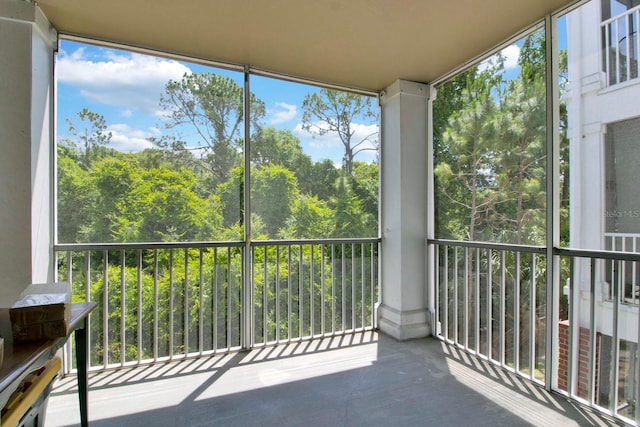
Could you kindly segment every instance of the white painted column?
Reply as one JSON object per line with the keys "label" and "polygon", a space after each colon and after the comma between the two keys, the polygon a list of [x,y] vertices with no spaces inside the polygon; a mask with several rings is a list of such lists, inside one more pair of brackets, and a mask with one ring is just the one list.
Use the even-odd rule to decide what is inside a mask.
{"label": "white painted column", "polygon": [[381,96],[382,129],[381,178],[382,278],[381,304],[378,310],[378,326],[381,331],[400,340],[423,337],[430,334],[429,315],[427,308],[426,273],[426,258],[427,168],[427,103],[430,91],[428,85],[400,80],[387,88]]}
{"label": "white painted column", "polygon": [[53,87],[53,54],[56,43],[56,34],[42,13],[34,3],[21,0],[1,0],[0,5],[0,216],[0,306],[10,306],[27,284],[51,281],[53,272],[52,261],[53,228],[52,215],[52,190],[51,179],[53,139],[52,127]]}

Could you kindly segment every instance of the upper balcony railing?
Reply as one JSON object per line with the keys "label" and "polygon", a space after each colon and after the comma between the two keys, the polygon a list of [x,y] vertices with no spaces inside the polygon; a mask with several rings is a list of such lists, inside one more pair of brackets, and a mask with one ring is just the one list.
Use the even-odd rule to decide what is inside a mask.
{"label": "upper balcony railing", "polygon": [[[605,293],[605,297],[608,301],[612,299],[612,284],[616,284],[621,288],[620,297],[622,303],[640,305],[640,267],[637,263],[624,260],[609,260],[604,271],[604,282],[608,285],[608,289]],[[605,233],[605,250],[617,252],[640,253],[640,234],[634,233]]]}
{"label": "upper balcony railing", "polygon": [[[248,248],[244,242],[227,242],[123,244],[72,244],[56,246],[57,280],[71,282],[74,302],[93,301],[99,305],[90,318],[89,336],[91,369],[101,369],[206,355],[251,347],[329,336],[372,329],[374,325],[374,307],[378,297],[378,239],[341,239],[337,240],[265,241],[253,242]],[[67,348],[64,370],[68,373],[73,367],[72,352]]]}
{"label": "upper balcony railing", "polygon": [[638,27],[640,16],[640,6],[631,9],[621,14],[606,20],[601,23],[601,34],[603,69],[607,77],[607,85],[611,86],[638,78],[638,60],[640,57],[640,45],[638,37]]}

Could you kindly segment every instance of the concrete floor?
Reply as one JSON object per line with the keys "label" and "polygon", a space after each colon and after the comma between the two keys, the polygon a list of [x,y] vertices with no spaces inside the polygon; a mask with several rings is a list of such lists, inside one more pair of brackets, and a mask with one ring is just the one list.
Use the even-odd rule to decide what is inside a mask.
{"label": "concrete floor", "polygon": [[[614,425],[613,421],[557,395],[549,393],[525,380],[463,353],[434,339],[425,339],[403,342],[373,332],[364,334],[265,348],[246,352],[90,374],[89,411],[90,426],[100,427],[115,426],[366,426],[573,426],[577,425],[592,426]],[[45,423],[46,427],[79,425],[79,413],[74,376],[58,381],[50,397]]]}

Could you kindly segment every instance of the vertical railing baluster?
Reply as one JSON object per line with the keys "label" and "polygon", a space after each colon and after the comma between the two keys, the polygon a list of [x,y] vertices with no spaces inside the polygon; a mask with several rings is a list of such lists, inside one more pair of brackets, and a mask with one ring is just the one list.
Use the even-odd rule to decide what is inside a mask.
{"label": "vertical railing baluster", "polygon": [[620,39],[620,31],[619,24],[618,20],[614,21],[615,25],[615,36],[614,40],[616,44],[616,56],[615,60],[616,66],[616,82],[621,84],[622,80],[622,68],[620,62],[621,57],[619,41]]}
{"label": "vertical railing baluster", "polygon": [[326,322],[325,315],[326,317],[325,298],[326,287],[325,282],[325,245],[321,243],[320,247],[321,253],[321,260],[320,258],[321,266],[321,296],[320,294],[321,312],[320,314],[321,318],[321,334],[324,336],[326,333]]}
{"label": "vertical railing baluster", "polygon": [[174,301],[174,276],[173,247],[169,251],[169,283],[170,287],[169,292],[169,347],[169,360],[173,359],[174,349],[174,329],[175,325],[174,318],[174,310],[175,306]]}
{"label": "vertical railing baluster", "polygon": [[487,356],[489,360],[492,360],[492,336],[493,332],[492,305],[492,285],[493,287],[492,278],[492,250],[487,248],[487,297],[486,295],[487,303]]}
{"label": "vertical railing baluster", "polygon": [[[65,348],[65,364],[63,373],[66,374],[70,373],[72,368],[72,344],[73,340],[67,340]],[[69,250],[65,252],[65,261],[67,272],[67,279],[73,292],[73,274],[72,276],[73,265],[72,252]],[[90,330],[87,317],[86,323],[87,321],[86,329],[88,334]],[[90,343],[90,337],[87,337],[87,342]],[[57,259],[56,261],[56,267],[57,265]],[[89,301],[86,298],[85,301]],[[90,361],[90,357],[87,359]],[[91,346],[89,344],[89,349]]]}
{"label": "vertical railing baluster", "polygon": [[103,323],[103,362],[105,370],[108,366],[109,356],[109,340],[108,335],[109,329],[108,325],[109,313],[109,294],[108,263],[108,251],[104,249],[103,254]]}
{"label": "vertical railing baluster", "polygon": [[125,264],[125,251],[121,249],[120,254],[120,310],[121,308],[120,317],[120,365],[124,366],[126,355],[126,287]]}
{"label": "vertical railing baluster", "polygon": [[142,333],[142,311],[143,303],[142,270],[143,266],[142,249],[138,249],[137,252],[138,257],[137,264],[138,262],[137,275],[137,320],[137,363],[140,364],[142,357],[143,352]]}
{"label": "vertical railing baluster", "polygon": [[589,333],[589,379],[588,400],[590,405],[595,404],[596,372],[595,366],[596,364],[596,352],[595,348],[596,344],[596,275],[596,261],[594,258],[590,258],[590,310]]}
{"label": "vertical railing baluster", "polygon": [[293,315],[293,298],[291,292],[293,285],[291,278],[293,271],[291,268],[291,245],[287,245],[287,269],[288,273],[287,278],[287,332],[287,341],[290,342],[291,340],[291,329],[293,326],[291,319]]}
{"label": "vertical railing baluster", "polygon": [[579,350],[579,328],[577,316],[579,311],[576,305],[578,301],[577,294],[575,273],[577,260],[575,257],[569,257],[569,282],[568,317],[569,323],[568,327],[567,376],[567,392],[572,398],[576,389],[578,375],[575,375],[575,362],[576,350]]}
{"label": "vertical railing baluster", "polygon": [[309,277],[310,277],[309,289],[310,299],[310,336],[313,337],[315,332],[315,309],[314,305],[315,293],[315,288],[314,284],[315,280],[314,261],[314,246],[312,243],[310,246]]}
{"label": "vertical railing baluster", "polygon": [[375,277],[376,267],[375,269],[376,261],[375,255],[376,251],[376,243],[370,243],[370,278],[371,276],[370,285],[370,316],[371,326],[376,329],[376,322],[374,310],[375,304]]}
{"label": "vertical railing baluster", "polygon": [[279,265],[280,257],[280,246],[276,244],[275,249],[275,307],[275,338],[276,342],[280,343],[280,269]]}
{"label": "vertical railing baluster", "polygon": [[153,311],[153,357],[154,363],[158,358],[159,325],[158,317],[159,309],[159,299],[158,288],[159,270],[158,250],[154,248],[153,255],[154,253],[154,258],[153,293],[154,306]]}
{"label": "vertical railing baluster", "polygon": [[204,270],[203,250],[201,247],[199,250],[199,299],[198,322],[198,332],[199,330],[198,339],[198,346],[199,354],[202,355],[204,350],[204,285],[204,280],[203,276]]}
{"label": "vertical railing baluster", "polygon": [[342,329],[344,330],[347,328],[346,323],[346,295],[345,297],[346,291],[346,263],[345,246],[344,242],[341,246],[342,252],[342,259],[341,257],[342,265],[342,272],[341,276],[342,284],[342,306],[341,304],[342,312]]}
{"label": "vertical railing baluster", "polygon": [[624,267],[624,262],[617,260],[614,264],[614,272],[613,270],[614,283],[612,284],[613,296],[612,331],[611,359],[610,386],[610,392],[613,396],[609,400],[610,409],[616,416],[618,411],[618,406],[619,388],[618,390],[619,376],[619,315],[621,299],[621,288],[624,284],[621,280],[623,277],[620,270]]}
{"label": "vertical railing baluster", "polygon": [[351,330],[355,332],[356,326],[356,279],[355,268],[356,262],[355,245],[353,242],[351,245],[351,265],[350,263],[351,271]]}
{"label": "vertical railing baluster", "polygon": [[538,303],[536,291],[538,287],[536,269],[537,271],[536,254],[531,254],[531,287],[530,291],[531,309],[529,310],[530,320],[530,331],[529,362],[530,369],[529,376],[531,380],[535,380],[536,360],[536,344],[537,346],[536,333],[537,330],[536,325],[537,318],[536,313]]}
{"label": "vertical railing baluster", "polygon": [[[91,252],[88,250],[84,252],[85,270],[85,302],[92,302],[91,293]],[[88,355],[87,355],[89,363],[91,363],[92,357],[92,338],[91,329],[92,323],[91,316],[88,316],[87,323],[87,341],[89,345]],[[73,341],[72,339],[67,341]]]}
{"label": "vertical railing baluster", "polygon": [[288,342],[290,342],[292,338],[292,277],[292,261],[291,250],[292,246],[289,244],[287,247],[287,257],[288,263],[287,267],[288,275],[288,284],[287,282],[288,290],[288,316],[287,320],[288,328]]}
{"label": "vertical railing baluster", "polygon": [[366,272],[365,261],[365,247],[363,242],[360,246],[361,268],[361,277],[360,281],[361,287],[361,326],[364,331],[365,326],[366,328],[365,321],[365,288]]}
{"label": "vertical railing baluster", "polygon": [[536,338],[536,305],[537,307],[536,290],[537,285],[536,280],[536,259],[535,254],[531,254],[531,271],[530,275],[531,279],[530,288],[530,337],[529,360],[530,374],[529,376],[532,381],[535,377]]}
{"label": "vertical railing baluster", "polygon": [[458,317],[459,315],[458,311],[459,305],[459,270],[458,249],[457,245],[452,247],[453,253],[453,319],[453,339],[454,343],[458,344],[459,342],[458,326],[459,321]]}
{"label": "vertical railing baluster", "polygon": [[476,254],[475,275],[474,279],[475,285],[475,291],[474,293],[475,303],[474,307],[475,311],[474,318],[475,316],[475,330],[474,334],[475,342],[475,348],[476,354],[481,354],[480,341],[480,335],[481,331],[480,322],[481,305],[480,292],[480,282],[481,260],[481,253],[480,248],[476,248]]}
{"label": "vertical railing baluster", "polygon": [[439,326],[441,322],[440,315],[440,291],[441,287],[440,278],[440,267],[439,262],[440,244],[433,244],[434,256],[434,272],[433,276],[434,280],[434,295],[435,325],[433,325],[434,335],[438,336],[442,335]]}
{"label": "vertical railing baluster", "polygon": [[[605,42],[606,46],[605,51],[605,62],[607,77],[608,77],[607,82],[608,86],[612,84],[612,77],[616,77],[612,76],[613,70],[611,62],[611,23],[604,26],[605,34]],[[615,80],[614,83],[615,85]]]}
{"label": "vertical railing baluster", "polygon": [[631,49],[632,39],[633,35],[631,31],[631,25],[632,17],[632,15],[625,16],[626,23],[625,28],[626,26],[626,32],[625,36],[626,40],[626,48],[625,52],[626,56],[626,77],[625,75],[627,81],[631,79],[631,60],[632,54],[630,50]]}
{"label": "vertical railing baluster", "polygon": [[184,252],[184,285],[183,308],[183,349],[184,357],[186,358],[189,352],[189,284],[189,249],[185,247]]}
{"label": "vertical railing baluster", "polygon": [[302,339],[304,335],[304,275],[303,252],[303,246],[301,243],[299,246],[298,262],[299,264],[298,287],[298,298],[299,302],[298,306],[299,322],[299,336],[298,338]]}
{"label": "vertical railing baluster", "polygon": [[[226,297],[227,301],[226,319],[225,319],[227,335],[226,339],[227,349],[231,350],[232,346],[232,326],[231,317],[233,302],[232,285],[232,281],[233,273],[232,275],[231,252],[231,248],[227,246],[227,264],[226,271],[227,293]],[[244,251],[246,251],[246,248],[241,248],[241,255],[244,255]],[[248,307],[242,307],[242,303],[240,306],[245,309],[251,309]],[[245,284],[243,282],[243,287]]]}
{"label": "vertical railing baluster", "polygon": [[[636,288],[637,272],[637,263],[634,261],[628,261],[631,265],[631,270],[630,291],[629,289],[630,295],[630,304],[637,304]],[[636,237],[630,237],[631,241],[631,247],[630,251],[637,254],[637,247],[636,243],[637,241]]]}
{"label": "vertical railing baluster", "polygon": [[464,251],[464,269],[463,273],[464,275],[463,284],[464,288],[463,293],[463,344],[465,349],[468,350],[469,348],[469,332],[468,328],[469,322],[469,248],[465,246]]}
{"label": "vertical railing baluster", "polygon": [[499,337],[499,345],[500,349],[499,360],[501,366],[505,367],[505,357],[506,345],[505,341],[506,317],[506,261],[505,250],[500,250],[500,286],[499,293],[500,291],[499,306],[500,313],[499,326],[500,330]]}
{"label": "vertical railing baluster", "polygon": [[521,270],[521,252],[517,251],[514,254],[515,261],[514,284],[514,297],[513,295],[514,302],[513,313],[514,319],[513,323],[514,333],[514,347],[513,351],[514,365],[515,372],[520,372],[520,351],[519,353],[520,345],[520,302],[521,284],[520,280]]}
{"label": "vertical railing baluster", "polygon": [[218,256],[217,247],[214,247],[213,252],[213,262],[212,305],[212,346],[215,353],[218,349],[218,329],[219,325],[218,320],[219,315],[218,310],[219,287],[218,274]]}
{"label": "vertical railing baluster", "polygon": [[331,281],[332,285],[331,286],[331,316],[332,330],[332,334],[335,334],[336,330],[336,319],[337,315],[336,310],[336,294],[335,290],[336,286],[335,257],[335,244],[331,244],[331,276],[332,274]]}
{"label": "vertical railing baluster", "polygon": [[448,270],[449,247],[445,244],[443,248],[443,284],[441,285],[443,289],[443,302],[442,307],[443,311],[442,315],[442,325],[443,335],[445,340],[449,341],[449,329],[448,325],[449,309],[448,311],[449,299],[448,291],[449,287]]}
{"label": "vertical railing baluster", "polygon": [[[619,297],[620,301],[625,301],[626,289],[626,261],[614,261],[617,262],[621,262],[618,271],[618,276],[620,284]],[[621,241],[621,249],[624,253],[627,248],[627,238],[622,236]]]}
{"label": "vertical railing baluster", "polygon": [[264,258],[264,269],[263,292],[263,344],[267,345],[268,339],[268,287],[269,289],[268,280],[268,246],[265,245],[263,254]]}
{"label": "vertical railing baluster", "polygon": [[91,252],[87,249],[84,253],[85,267],[85,301],[89,302],[92,301],[91,294]]}

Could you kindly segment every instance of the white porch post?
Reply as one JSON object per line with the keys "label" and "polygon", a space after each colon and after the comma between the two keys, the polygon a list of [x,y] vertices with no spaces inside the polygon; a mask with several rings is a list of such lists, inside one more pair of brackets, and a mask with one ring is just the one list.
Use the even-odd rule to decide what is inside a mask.
{"label": "white porch post", "polygon": [[382,127],[381,174],[382,281],[381,304],[378,310],[378,324],[381,331],[400,340],[423,337],[430,334],[429,316],[427,308],[425,239],[426,241],[427,177],[427,103],[430,91],[428,85],[400,80],[387,88],[381,96]]}
{"label": "white porch post", "polygon": [[51,251],[53,240],[51,213],[52,199],[51,171],[53,84],[53,58],[56,36],[47,20],[34,3],[21,0],[2,0],[0,6],[0,159],[0,306],[11,305],[23,288],[31,283],[51,281],[53,273]]}

